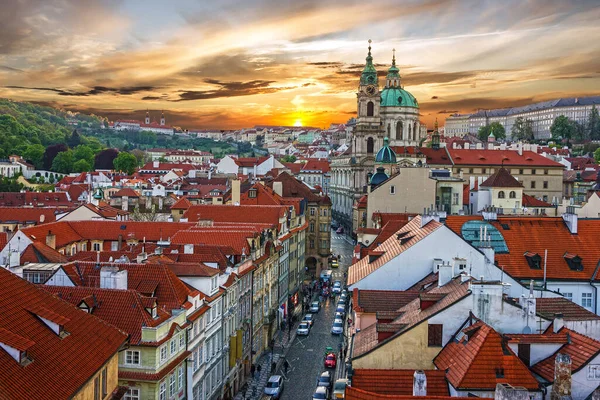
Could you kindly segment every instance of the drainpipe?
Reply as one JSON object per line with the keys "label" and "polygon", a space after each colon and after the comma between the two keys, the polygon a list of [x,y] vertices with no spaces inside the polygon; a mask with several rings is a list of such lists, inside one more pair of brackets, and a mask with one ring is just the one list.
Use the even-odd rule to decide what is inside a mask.
{"label": "drainpipe", "polygon": [[594,292],[593,300],[594,298],[593,305],[594,312],[596,315],[597,311],[597,303],[598,299],[597,298],[598,290],[597,286],[594,285],[594,280],[600,268],[600,260],[599,260],[596,266],[596,268],[593,274],[590,279],[589,283],[592,288],[593,288]]}

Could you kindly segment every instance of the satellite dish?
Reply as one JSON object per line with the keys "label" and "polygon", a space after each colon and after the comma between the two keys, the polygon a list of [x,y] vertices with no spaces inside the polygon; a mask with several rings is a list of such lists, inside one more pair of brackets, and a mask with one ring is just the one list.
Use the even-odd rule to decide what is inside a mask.
{"label": "satellite dish", "polygon": [[524,327],[523,332],[523,334],[531,334],[532,331],[530,327],[529,326],[525,326],[527,327]]}

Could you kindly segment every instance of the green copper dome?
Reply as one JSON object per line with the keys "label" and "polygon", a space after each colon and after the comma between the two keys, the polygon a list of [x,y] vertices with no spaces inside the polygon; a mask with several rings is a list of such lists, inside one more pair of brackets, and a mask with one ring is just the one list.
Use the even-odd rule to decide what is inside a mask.
{"label": "green copper dome", "polygon": [[389,141],[388,137],[384,137],[384,145],[378,152],[376,156],[375,163],[391,163],[395,164],[397,161],[395,152],[389,147]]}
{"label": "green copper dome", "polygon": [[393,51],[394,53],[391,67],[388,69],[388,73],[386,77],[387,81],[395,79],[399,80],[401,78],[400,75],[399,70],[396,66],[395,53],[395,48]]}
{"label": "green copper dome", "polygon": [[413,107],[417,108],[419,107],[418,103],[416,99],[412,94],[405,90],[398,87],[386,87],[381,94],[381,101],[380,103],[381,107]]}
{"label": "green copper dome", "polygon": [[366,58],[366,63],[361,75],[360,82],[361,85],[376,85],[378,81],[377,72],[373,64],[373,59],[371,55],[371,40],[369,40],[368,54]]}
{"label": "green copper dome", "polygon": [[370,184],[374,187],[380,184],[385,181],[389,178],[387,174],[385,173],[385,169],[382,167],[378,167],[376,173],[371,177]]}

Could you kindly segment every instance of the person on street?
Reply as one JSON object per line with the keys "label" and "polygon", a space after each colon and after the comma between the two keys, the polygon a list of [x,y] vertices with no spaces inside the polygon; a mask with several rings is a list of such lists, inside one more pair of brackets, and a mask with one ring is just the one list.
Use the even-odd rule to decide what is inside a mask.
{"label": "person on street", "polygon": [[260,364],[257,366],[257,374],[259,378],[261,374],[261,370],[262,368]]}
{"label": "person on street", "polygon": [[255,364],[252,364],[251,369],[251,374],[254,379],[256,378],[256,368]]}

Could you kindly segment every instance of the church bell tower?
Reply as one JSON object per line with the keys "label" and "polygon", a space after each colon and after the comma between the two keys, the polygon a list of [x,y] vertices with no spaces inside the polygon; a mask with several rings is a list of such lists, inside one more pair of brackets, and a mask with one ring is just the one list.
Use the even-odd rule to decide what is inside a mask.
{"label": "church bell tower", "polygon": [[375,151],[381,147],[381,143],[380,95],[377,72],[373,64],[373,58],[371,54],[371,40],[369,40],[368,54],[366,58],[366,63],[361,75],[357,95],[357,122],[353,142],[353,154],[357,156],[373,155]]}

